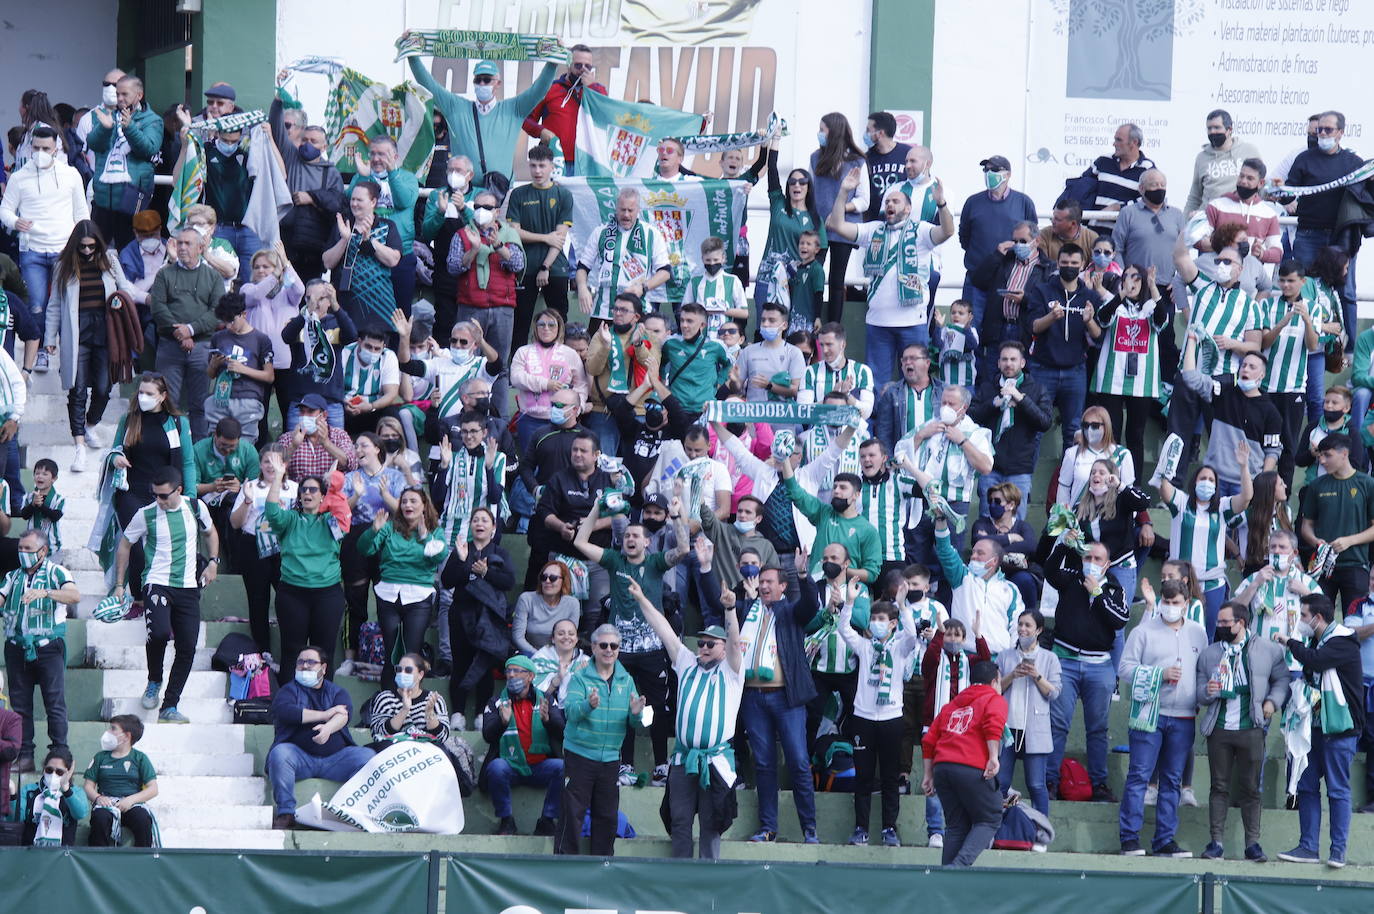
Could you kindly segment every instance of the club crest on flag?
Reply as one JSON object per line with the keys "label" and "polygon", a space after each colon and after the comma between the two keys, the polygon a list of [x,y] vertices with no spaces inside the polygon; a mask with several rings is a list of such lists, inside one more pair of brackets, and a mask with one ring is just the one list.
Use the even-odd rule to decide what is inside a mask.
{"label": "club crest on flag", "polygon": [[628,177],[633,171],[648,143],[648,136],[642,133],[635,132],[627,127],[618,125],[610,125],[607,137],[610,151],[611,170],[616,177]]}

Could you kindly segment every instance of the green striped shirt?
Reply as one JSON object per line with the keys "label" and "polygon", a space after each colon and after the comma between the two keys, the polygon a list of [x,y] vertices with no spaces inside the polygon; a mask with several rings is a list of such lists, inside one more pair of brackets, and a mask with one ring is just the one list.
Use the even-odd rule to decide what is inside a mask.
{"label": "green striped shirt", "polygon": [[30,577],[23,569],[14,569],[7,574],[0,586],[0,610],[3,614],[5,638],[17,642],[24,638],[45,639],[61,638],[65,636],[65,622],[68,612],[67,606],[47,597],[24,604],[22,595],[29,590],[57,590],[73,580],[70,574],[65,568],[50,561],[43,561]]}
{"label": "green striped shirt", "polygon": [[1123,302],[1114,313],[1104,332],[1090,387],[1091,392],[1121,396],[1156,398],[1160,393],[1160,375],[1157,332],[1152,320],[1155,304],[1151,299],[1140,303]]}
{"label": "green striped shirt", "polygon": [[903,529],[910,510],[909,501],[913,495],[916,484],[915,479],[903,473],[888,471],[876,478],[863,477],[863,484],[861,492],[860,515],[866,519],[877,529],[882,550],[882,562],[899,561],[904,558],[904,540]]}
{"label": "green striped shirt", "polygon": [[939,393],[934,383],[928,383],[924,390],[918,391],[903,381],[903,392],[905,403],[903,427],[899,430],[898,439],[907,436],[937,416],[940,405]]}
{"label": "green striped shirt", "polygon": [[675,726],[676,753],[690,748],[710,752],[723,746],[735,735],[737,717],[744,686],[743,669],[735,672],[725,660],[709,671],[702,668],[691,650],[682,646],[673,662],[678,678],[678,696]]}
{"label": "green striped shirt", "polygon": [[[61,520],[51,520],[36,513],[28,521],[28,529],[44,532],[48,537],[50,553],[55,553],[64,547],[60,530]],[[59,512],[65,512],[65,498],[58,493],[55,488],[51,489],[44,507]],[[0,506],[8,506],[10,496],[8,484],[0,479]],[[34,503],[36,492],[31,490],[24,496],[23,505],[28,506]]]}
{"label": "green striped shirt", "polygon": [[376,356],[370,365],[365,365],[357,355],[360,344],[355,342],[344,347],[342,351],[345,389],[348,396],[361,396],[370,401],[380,396],[382,383],[382,360],[385,354]]}
{"label": "green striped shirt", "polygon": [[[1259,310],[1253,299],[1238,286],[1226,290],[1200,273],[1187,288],[1193,295],[1189,326],[1198,330],[1201,338],[1208,339],[1220,336],[1241,340],[1247,330],[1257,329],[1262,325]],[[1239,372],[1240,358],[1231,350],[1222,350],[1210,372],[1213,377],[1226,373],[1235,374]]]}
{"label": "green striped shirt", "polygon": [[814,398],[811,402],[822,402],[826,394],[834,390],[839,383],[846,380],[851,382],[850,392],[857,400],[860,392],[865,390],[874,394],[874,382],[871,369],[865,364],[852,359],[846,359],[845,364],[838,370],[833,369],[827,364],[823,362],[810,365],[806,368],[799,392],[804,391],[810,392]]}
{"label": "green striped shirt", "polygon": [[1191,562],[1200,582],[1208,590],[1225,584],[1225,541],[1227,527],[1241,515],[1234,511],[1230,497],[1221,497],[1221,511],[1205,511],[1199,514],[1191,496],[1176,488],[1171,499],[1166,504],[1171,516],[1170,558],[1187,560]]}
{"label": "green striped shirt", "polygon": [[199,500],[182,495],[179,507],[167,510],[157,501],[136,512],[123,534],[132,545],[143,541],[145,557],[144,583],[176,588],[198,588],[197,549],[199,533],[211,529],[212,522],[208,509]]}
{"label": "green striped shirt", "polygon": [[1308,351],[1306,345],[1306,324],[1293,310],[1292,304],[1277,296],[1258,303],[1265,329],[1282,326],[1279,335],[1265,352],[1269,364],[1260,388],[1267,393],[1297,393],[1306,391]]}
{"label": "green striped shirt", "polygon": [[713,280],[702,274],[692,276],[685,285],[682,304],[694,303],[702,305],[707,312],[706,334],[713,338],[727,318],[726,310],[747,308],[743,287],[738,277],[722,269]]}
{"label": "green striped shirt", "polygon": [[[860,474],[859,448],[862,442],[869,439],[868,422],[862,419],[858,428],[846,448],[842,450],[832,475],[842,473]],[[814,426],[801,435],[804,463],[808,463],[819,458],[826,451],[833,438],[824,426]]]}

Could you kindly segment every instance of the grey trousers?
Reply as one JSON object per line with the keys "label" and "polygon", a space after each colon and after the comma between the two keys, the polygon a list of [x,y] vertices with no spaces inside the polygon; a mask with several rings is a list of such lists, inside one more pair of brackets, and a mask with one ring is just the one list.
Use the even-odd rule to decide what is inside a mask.
{"label": "grey trousers", "polygon": [[1002,797],[996,779],[984,779],[982,770],[968,765],[947,762],[935,764],[933,771],[934,785],[945,814],[945,826],[942,865],[948,867],[970,867],[983,851],[989,849],[1002,820]]}
{"label": "grey trousers", "polygon": [[674,764],[669,767],[668,783],[670,819],[671,825],[670,834],[673,857],[690,859],[693,855],[693,820],[697,818],[699,825],[699,854],[701,859],[718,859],[721,835],[708,827],[707,822],[711,815],[710,796],[709,791],[701,789],[699,779],[687,773],[684,765]]}

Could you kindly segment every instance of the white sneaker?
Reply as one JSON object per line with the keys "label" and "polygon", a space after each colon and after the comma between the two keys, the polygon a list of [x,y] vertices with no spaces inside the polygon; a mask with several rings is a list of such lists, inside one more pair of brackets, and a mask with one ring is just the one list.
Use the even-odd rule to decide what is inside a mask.
{"label": "white sneaker", "polygon": [[354,660],[350,658],[345,660],[336,670],[336,676],[354,676],[356,667]]}
{"label": "white sneaker", "polygon": [[451,732],[461,732],[466,730],[466,720],[464,716],[461,712],[454,712],[450,718],[449,724]]}
{"label": "white sneaker", "polygon": [[1192,787],[1182,787],[1180,794],[1180,804],[1185,806],[1198,807],[1199,803]]}
{"label": "white sneaker", "polygon": [[943,836],[942,832],[928,836],[928,847],[938,849],[942,849],[944,845]]}
{"label": "white sneaker", "polygon": [[87,449],[77,447],[73,461],[70,467],[70,471],[74,473],[81,473],[86,471],[88,467]]}
{"label": "white sneaker", "polygon": [[87,447],[95,450],[102,450],[105,446],[105,442],[103,437],[94,425],[88,425],[84,433],[85,442]]}
{"label": "white sneaker", "polygon": [[652,772],[651,779],[651,786],[658,787],[666,787],[668,779],[669,769],[668,765],[664,764],[655,766]]}
{"label": "white sneaker", "polygon": [[1158,789],[1156,785],[1148,785],[1145,792],[1144,799],[1144,805],[1149,806],[1153,806],[1157,805]]}
{"label": "white sneaker", "polygon": [[618,784],[623,787],[628,787],[632,786],[636,783],[637,777],[635,770],[632,766],[622,764],[619,769]]}

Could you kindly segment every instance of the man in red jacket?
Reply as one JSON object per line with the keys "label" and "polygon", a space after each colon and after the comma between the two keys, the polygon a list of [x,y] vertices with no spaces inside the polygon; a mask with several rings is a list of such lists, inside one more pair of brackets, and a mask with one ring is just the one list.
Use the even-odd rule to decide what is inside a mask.
{"label": "man in red jacket", "polygon": [[971,685],[942,707],[922,741],[924,772],[922,788],[927,797],[938,794],[946,819],[942,864],[947,867],[970,867],[982,851],[989,847],[1001,823],[1003,799],[997,781],[1001,743],[1007,717],[1007,704],[1000,694],[997,664],[990,661],[979,661],[971,669]]}
{"label": "man in red jacket", "polygon": [[575,141],[582,93],[587,88],[606,96],[608,90],[602,84],[591,82],[595,69],[591,47],[578,43],[571,50],[568,71],[554,80],[543,99],[524,120],[523,129],[528,135],[546,143],[556,136],[560,143],[565,160],[565,170],[568,175],[574,174]]}

